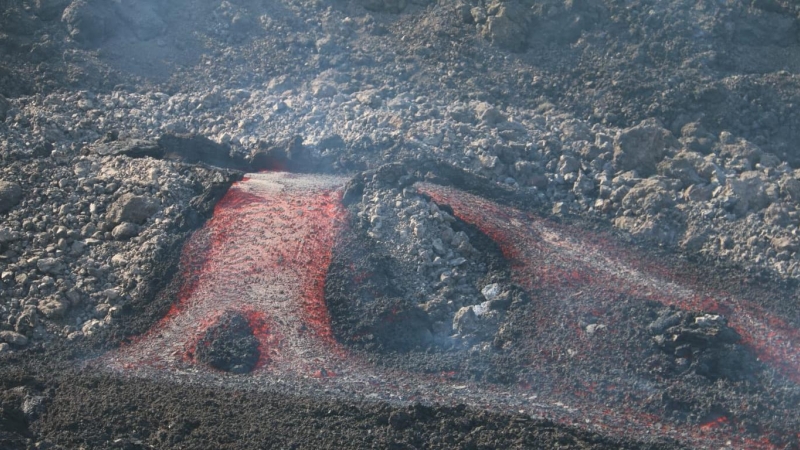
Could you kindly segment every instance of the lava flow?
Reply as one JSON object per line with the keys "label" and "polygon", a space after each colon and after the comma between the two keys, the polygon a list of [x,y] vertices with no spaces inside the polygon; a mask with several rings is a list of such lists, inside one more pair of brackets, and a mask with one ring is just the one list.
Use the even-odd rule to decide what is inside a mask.
{"label": "lava flow", "polygon": [[212,219],[186,243],[182,257],[183,283],[176,302],[167,315],[144,336],[121,348],[113,357],[115,367],[131,369],[141,365],[177,369],[195,366],[198,343],[224,314],[238,314],[245,318],[258,343],[258,360],[255,370],[266,367],[273,373],[286,372],[312,374],[326,371],[326,359],[340,352],[332,338],[322,292],[334,236],[343,216],[338,189],[345,181],[339,177],[301,177],[284,173],[250,174],[247,179],[233,186],[216,207]]}
{"label": "lava flow", "polygon": [[[117,371],[140,376],[164,376],[195,382],[259,388],[282,387],[314,394],[405,402],[465,403],[474,407],[524,413],[619,436],[672,439],[693,446],[731,446],[735,448],[779,448],[769,440],[752,434],[735,426],[737,418],[721,414],[704,423],[680,423],[652,413],[647,401],[669,385],[626,375],[622,377],[592,371],[591,364],[578,364],[568,372],[547,369],[563,352],[597,359],[606,358],[601,349],[568,326],[580,312],[590,310],[601,316],[621,294],[676,307],[708,310],[710,302],[719,306],[746,343],[766,362],[797,384],[799,334],[779,319],[740,299],[715,300],[703,296],[694,287],[676,283],[666,269],[639,265],[610,242],[594,242],[579,232],[452,188],[422,183],[415,187],[438,203],[449,205],[460,219],[473,224],[497,242],[510,264],[515,281],[530,291],[545,319],[538,325],[552,341],[549,352],[532,353],[527,363],[535,369],[529,382],[510,386],[471,382],[454,382],[439,376],[376,367],[334,340],[324,297],[324,283],[337,231],[344,227],[346,214],[340,200],[345,178],[270,173],[249,175],[248,179],[233,186],[218,205],[212,219],[185,244],[182,260],[182,288],[171,312],[142,337],[100,358],[99,364]],[[635,364],[639,356],[612,348]],[[547,291],[550,297],[536,296],[536,290]],[[558,345],[566,338],[573,339],[563,349]],[[237,324],[233,333],[223,328],[229,324]],[[219,346],[212,341],[228,335]],[[210,363],[198,355],[209,355]]]}
{"label": "lava flow", "polygon": [[[623,294],[685,309],[691,309],[727,315],[731,325],[758,354],[761,359],[774,365],[796,383],[800,383],[800,332],[792,328],[780,318],[765,312],[757,306],[736,298],[729,298],[723,301],[699,295],[694,287],[669,280],[675,277],[661,268],[637,268],[637,261],[620,249],[594,240],[584,231],[579,234],[511,208],[505,208],[481,198],[454,189],[423,183],[417,188],[438,203],[450,205],[459,218],[478,227],[500,245],[505,257],[513,262],[515,280],[531,291],[545,289],[566,292],[581,292],[584,288],[603,293],[595,302],[599,307]],[[563,305],[556,304],[556,309],[563,309]]]}

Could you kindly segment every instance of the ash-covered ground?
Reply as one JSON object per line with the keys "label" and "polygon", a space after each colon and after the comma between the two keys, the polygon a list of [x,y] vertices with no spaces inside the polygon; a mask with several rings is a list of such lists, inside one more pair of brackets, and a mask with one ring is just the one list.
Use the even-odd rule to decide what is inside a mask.
{"label": "ash-covered ground", "polygon": [[[135,340],[165,316],[180,298],[183,242],[205,224],[231,185],[249,172],[280,170],[352,177],[342,194],[348,222],[335,246],[324,290],[333,336],[340,345],[379,368],[414,374],[446,373],[449,380],[503,387],[535,385],[538,378],[571,393],[587,390],[574,380],[647,384],[648,398],[592,397],[619,413],[627,401],[667,426],[702,427],[720,435],[732,430],[754,448],[800,448],[797,341],[800,268],[800,135],[800,7],[787,0],[728,1],[388,0],[176,1],[0,0],[0,447],[7,448],[621,448],[672,448],[688,443],[648,435],[605,432],[582,423],[549,422],[524,413],[426,403],[373,401],[288,388],[260,391],[100,373],[82,363]],[[661,299],[620,286],[611,307],[591,278],[581,290],[558,257],[529,262],[489,226],[506,210],[485,209],[485,221],[423,183],[449,186],[564,227],[585,232],[610,249],[630,249],[636,262],[709,294],[709,302]],[[246,377],[259,353],[243,317],[231,315],[236,330],[210,329],[201,359],[215,369]],[[748,317],[780,318],[768,340],[740,323],[737,311]],[[526,283],[524,263],[549,284]],[[215,343],[218,335],[233,335],[231,347]],[[579,358],[587,348],[606,358]]]}

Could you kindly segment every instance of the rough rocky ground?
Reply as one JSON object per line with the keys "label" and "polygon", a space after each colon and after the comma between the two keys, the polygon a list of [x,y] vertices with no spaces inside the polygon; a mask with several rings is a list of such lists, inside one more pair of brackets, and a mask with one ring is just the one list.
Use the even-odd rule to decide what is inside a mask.
{"label": "rough rocky ground", "polygon": [[[148,328],[169,306],[152,300],[167,283],[184,237],[203,223],[228,185],[247,170],[282,169],[353,174],[390,162],[431,156],[502,185],[554,217],[612,227],[643,248],[656,247],[706,268],[712,274],[722,267],[760,287],[772,283],[790,293],[800,277],[800,154],[797,150],[800,45],[799,6],[784,0],[733,2],[669,0],[605,1],[510,0],[445,2],[392,0],[320,0],[185,2],[70,0],[0,1],[0,342],[3,364],[29,372],[21,382],[6,374],[1,433],[22,449],[44,439],[72,448],[79,438],[51,434],[73,426],[21,412],[26,400],[12,389],[34,382],[46,404],[86,394],[55,394],[59,378],[29,360],[69,358],[110,347]],[[375,246],[364,254],[391,254],[401,262],[384,275],[424,284],[415,294],[431,323],[423,337],[457,349],[470,332],[468,310],[458,315],[456,340],[449,334],[458,311],[486,300],[480,288],[503,280],[504,267],[485,262],[495,250],[475,232],[430,202],[389,184],[364,187],[367,194],[349,207]],[[115,428],[81,442],[89,447],[168,445],[152,436],[130,438]],[[125,404],[136,405],[135,389],[115,380],[102,380],[98,393],[122,392],[106,414],[121,418]],[[349,437],[377,406],[355,406]],[[781,303],[797,300],[779,289],[768,303],[777,310],[797,311]],[[291,416],[302,414],[306,400],[280,396]],[[385,346],[414,342],[389,331],[377,340]],[[96,383],[81,374],[63,378],[79,386]],[[390,445],[391,436],[373,442],[351,441],[353,446]],[[435,433],[407,445],[437,445]],[[462,413],[440,410],[442,425]],[[303,448],[316,442],[310,435],[296,443]],[[400,248],[380,248],[389,236]],[[676,328],[694,319],[678,315]],[[469,445],[461,439],[441,446]],[[403,267],[424,267],[419,274]]]}

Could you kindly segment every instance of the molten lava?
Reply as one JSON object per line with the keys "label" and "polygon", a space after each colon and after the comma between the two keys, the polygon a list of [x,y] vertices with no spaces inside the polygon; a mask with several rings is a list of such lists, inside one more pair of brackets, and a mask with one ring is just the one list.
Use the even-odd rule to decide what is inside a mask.
{"label": "molten lava", "polygon": [[[578,358],[605,358],[604,352],[617,352],[636,365],[642,358],[629,348],[607,348],[582,336],[576,317],[587,311],[599,316],[610,310],[622,295],[679,307],[724,313],[746,342],[765,361],[797,383],[800,370],[800,335],[783,321],[740,298],[715,299],[692,286],[681,283],[664,267],[644,264],[606,239],[553,223],[458,190],[430,184],[417,184],[417,189],[439,203],[449,205],[459,218],[478,227],[498,244],[511,264],[514,280],[531,292],[538,309],[542,340],[528,358],[531,378],[517,385],[508,386],[459,381],[456,372],[423,374],[378,368],[335,341],[324,296],[325,280],[337,231],[344,226],[345,211],[340,201],[344,178],[270,173],[253,175],[233,186],[216,208],[213,218],[186,243],[181,262],[182,287],[170,312],[145,335],[101,358],[97,365],[135,375],[174,378],[223,386],[286,387],[312,394],[367,398],[396,402],[419,401],[445,403],[465,403],[478,408],[526,413],[614,435],[674,439],[691,446],[721,446],[728,442],[735,448],[778,448],[767,439],[756,439],[732,425],[737,418],[721,415],[697,424],[674,422],[647,409],[648,400],[669,386],[630,376],[609,378]],[[257,342],[258,361],[248,374],[228,373],[196,360],[197,346],[222,332],[210,331],[225,314],[246,318],[238,329],[248,329]],[[549,369],[575,355],[577,361],[569,372]],[[233,336],[243,342],[252,342],[245,333]],[[570,338],[568,347],[557,345]]]}

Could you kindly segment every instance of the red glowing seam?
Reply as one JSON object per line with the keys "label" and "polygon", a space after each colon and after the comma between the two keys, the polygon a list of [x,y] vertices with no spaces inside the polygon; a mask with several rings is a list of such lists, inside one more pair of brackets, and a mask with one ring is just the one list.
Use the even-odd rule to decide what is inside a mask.
{"label": "red glowing seam", "polygon": [[704,430],[709,430],[720,427],[729,423],[728,417],[723,415],[719,415],[721,416],[716,417],[701,424],[700,428]]}
{"label": "red glowing seam", "polygon": [[248,310],[244,311],[244,315],[252,332],[258,341],[259,358],[253,370],[256,370],[266,366],[279,352],[281,344],[281,338],[270,325],[267,315],[261,311]]}

